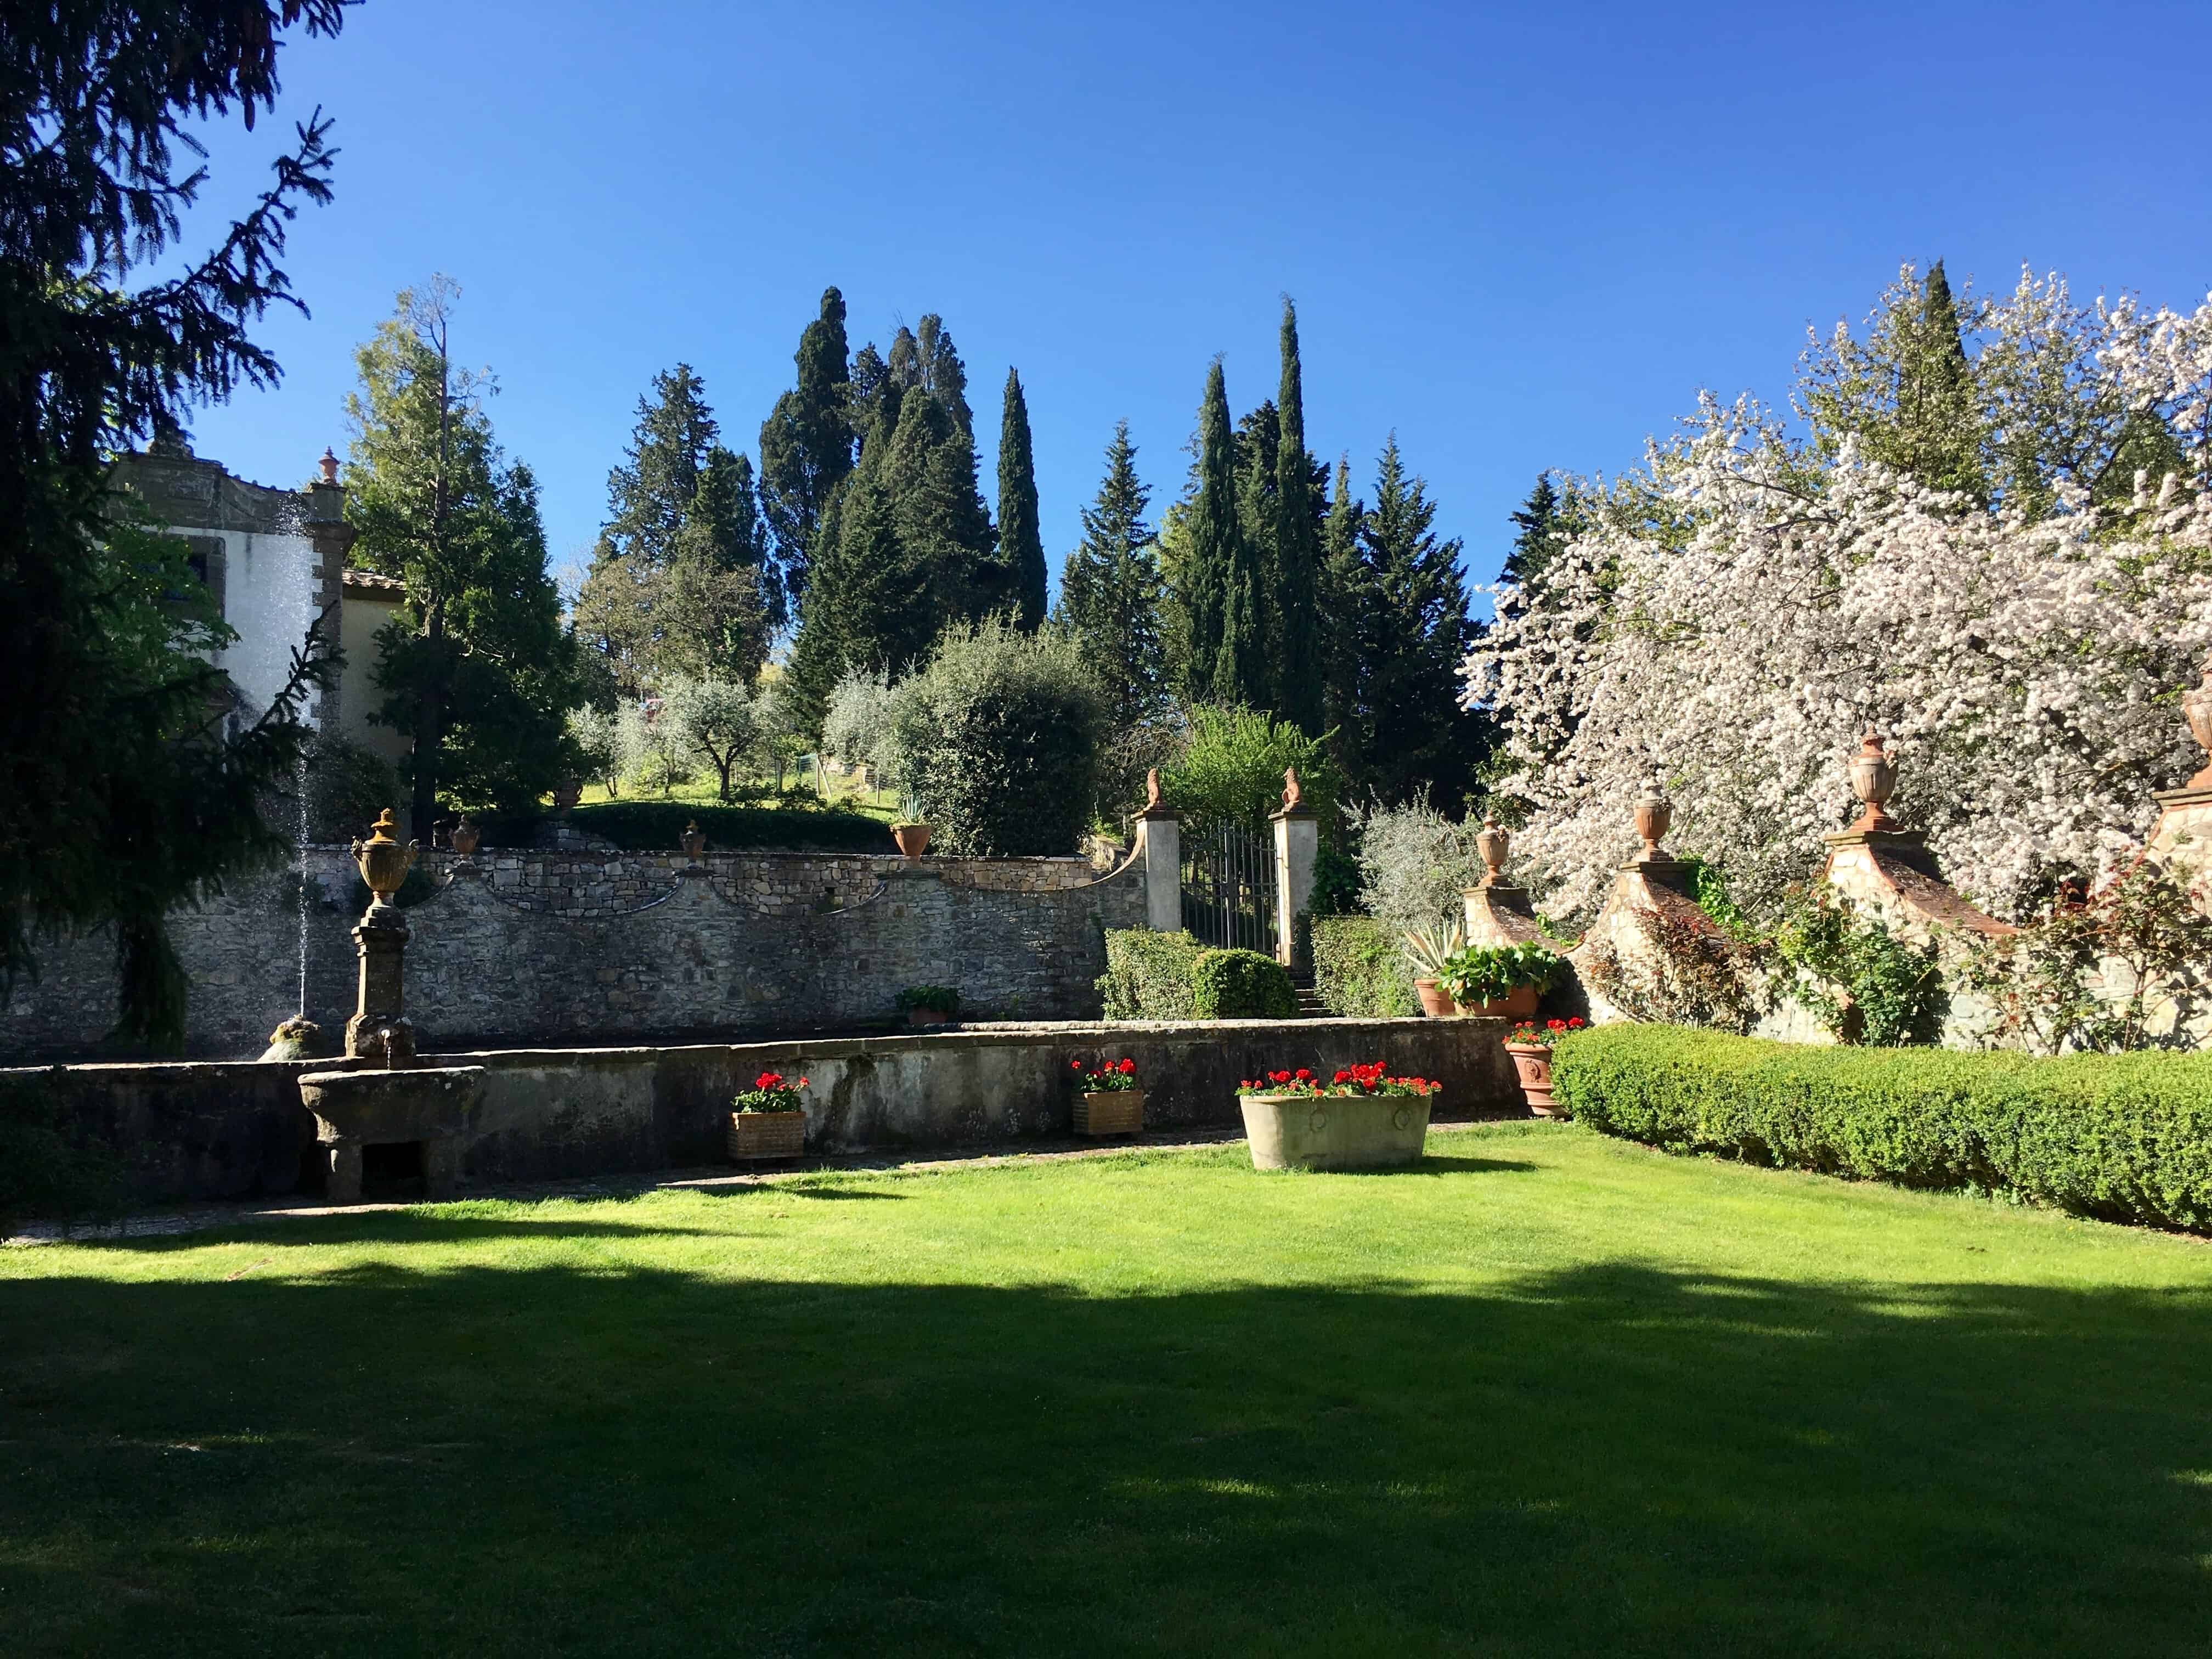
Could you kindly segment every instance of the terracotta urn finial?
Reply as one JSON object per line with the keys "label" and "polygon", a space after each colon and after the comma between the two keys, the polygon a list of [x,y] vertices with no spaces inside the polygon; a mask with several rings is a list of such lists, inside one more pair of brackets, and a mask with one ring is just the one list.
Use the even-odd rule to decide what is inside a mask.
{"label": "terracotta urn finial", "polygon": [[382,903],[398,890],[420,854],[419,842],[410,841],[403,847],[396,838],[397,823],[392,809],[388,807],[381,811],[366,841],[356,838],[349,845],[364,882],[370,889],[376,902]]}
{"label": "terracotta urn finial", "polygon": [[680,846],[686,855],[695,861],[701,857],[706,848],[707,838],[695,820],[689,821],[680,838]]}
{"label": "terracotta urn finial", "polygon": [[2184,786],[2190,790],[2212,790],[2212,656],[2204,664],[2199,686],[2184,694],[2180,703],[2190,731],[2199,744],[2208,751],[2208,763]]}
{"label": "terracotta urn finial", "polygon": [[319,463],[320,472],[320,482],[325,484],[335,484],[337,481],[338,462],[332,450],[327,447]]}
{"label": "terracotta urn finial", "polygon": [[1863,739],[1859,752],[1850,760],[1847,771],[1854,794],[1864,809],[1850,830],[1855,833],[1890,831],[1897,828],[1896,822],[1884,809],[1898,782],[1895,761],[1885,752],[1885,740],[1876,731],[1869,730]]}
{"label": "terracotta urn finial", "polygon": [[465,811],[451,829],[449,842],[452,850],[463,859],[472,857],[480,844],[481,830]]}
{"label": "terracotta urn finial", "polygon": [[1644,844],[1642,856],[1644,860],[1665,860],[1672,857],[1660,843],[1672,823],[1672,803],[1665,795],[1662,781],[1656,776],[1648,782],[1645,794],[1635,802],[1633,816],[1635,827]]}
{"label": "terracotta urn finial", "polygon": [[1486,888],[1502,884],[1504,866],[1510,846],[1510,836],[1498,825],[1494,815],[1486,815],[1482,829],[1475,836],[1476,848],[1486,866],[1486,875],[1481,884]]}

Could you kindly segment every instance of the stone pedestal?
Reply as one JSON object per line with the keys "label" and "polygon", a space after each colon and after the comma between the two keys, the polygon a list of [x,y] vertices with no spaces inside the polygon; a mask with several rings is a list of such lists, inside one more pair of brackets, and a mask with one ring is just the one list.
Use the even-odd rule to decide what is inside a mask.
{"label": "stone pedestal", "polygon": [[1545,942],[1545,935],[1534,914],[1527,889],[1495,884],[1486,884],[1463,890],[1464,932],[1471,946],[1492,948]]}
{"label": "stone pedestal", "polygon": [[1940,930],[1999,938],[2017,933],[2016,927],[1982,913],[1945,881],[1921,831],[1856,826],[1824,837],[1831,849],[1821,880],[1863,908],[1880,913],[1905,936],[1923,939]]}
{"label": "stone pedestal", "polygon": [[1170,933],[1182,929],[1180,872],[1180,812],[1156,805],[1139,814],[1140,848],[1144,857],[1147,928]]}
{"label": "stone pedestal", "polygon": [[411,1024],[404,1015],[404,953],[411,933],[397,906],[380,899],[372,904],[351,933],[357,946],[359,966],[356,1010],[346,1027],[346,1055],[389,1066],[405,1066],[412,1061],[415,1051]]}
{"label": "stone pedestal", "polygon": [[1297,929],[1297,919],[1310,912],[1318,848],[1318,819],[1313,809],[1299,804],[1289,805],[1271,816],[1274,830],[1277,896],[1276,960],[1286,966],[1310,967],[1310,936]]}
{"label": "stone pedestal", "polygon": [[2154,795],[2161,810],[2146,848],[2148,857],[2188,881],[2198,909],[2212,916],[2212,787],[2191,787]]}
{"label": "stone pedestal", "polygon": [[360,1201],[363,1148],[370,1145],[419,1144],[427,1197],[449,1196],[459,1184],[464,1147],[485,1086],[485,1068],[470,1066],[304,1073],[299,1080],[301,1101],[315,1121],[317,1139],[326,1160],[325,1197],[331,1205],[348,1205]]}

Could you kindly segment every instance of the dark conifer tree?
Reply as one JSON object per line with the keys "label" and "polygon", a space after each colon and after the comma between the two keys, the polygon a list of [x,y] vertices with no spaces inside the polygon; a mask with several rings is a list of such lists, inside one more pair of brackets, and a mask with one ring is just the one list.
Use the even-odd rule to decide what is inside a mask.
{"label": "dark conifer tree", "polygon": [[1275,523],[1269,588],[1274,620],[1272,674],[1274,688],[1273,712],[1313,737],[1322,734],[1325,715],[1324,669],[1319,646],[1317,603],[1322,561],[1317,491],[1314,484],[1312,459],[1305,447],[1300,351],[1294,305],[1285,298],[1280,327],[1280,380],[1277,405],[1279,430],[1274,467]]}
{"label": "dark conifer tree", "polygon": [[1179,599],[1188,616],[1184,633],[1188,655],[1182,677],[1191,700],[1265,708],[1269,691],[1257,568],[1241,520],[1235,435],[1232,432],[1222,364],[1217,358],[1210,368],[1200,419],[1199,488],[1190,507]]}
{"label": "dark conifer tree", "polygon": [[1045,618],[1048,597],[1048,578],[1042,541],[1030,430],[1024,392],[1017,372],[1010,368],[1005,390],[998,468],[998,527],[1000,557],[1010,580],[1017,623],[1024,631],[1034,631]]}
{"label": "dark conifer tree", "polygon": [[831,494],[854,465],[854,435],[848,399],[850,380],[845,305],[838,289],[825,289],[817,318],[804,331],[795,358],[797,381],[794,389],[780,396],[761,433],[760,495],[763,507],[777,546],[784,596],[790,610],[802,609],[811,551],[823,509]]}
{"label": "dark conifer tree", "polygon": [[1360,649],[1362,618],[1376,607],[1369,592],[1370,578],[1362,554],[1361,533],[1365,523],[1365,507],[1350,491],[1348,458],[1340,454],[1334,472],[1334,485],[1322,538],[1324,555],[1321,585],[1323,611],[1333,629],[1352,647],[1327,652],[1325,720],[1335,734],[1332,743],[1342,771],[1347,778],[1364,775],[1361,744],[1363,731],[1359,715],[1364,665]]}
{"label": "dark conifer tree", "polygon": [[1459,708],[1457,669],[1474,637],[1457,539],[1440,540],[1433,532],[1436,508],[1421,479],[1407,476],[1394,434],[1379,461],[1376,501],[1360,527],[1356,615],[1350,631],[1359,661],[1346,714],[1349,741],[1342,747],[1352,787],[1392,804],[1403,803],[1425,784],[1440,804],[1453,807],[1473,786],[1488,733],[1486,723]]}
{"label": "dark conifer tree", "polygon": [[1110,729],[1121,732],[1152,721],[1162,713],[1167,697],[1167,673],[1162,627],[1163,578],[1145,514],[1150,495],[1136,474],[1127,421],[1120,422],[1106,453],[1106,472],[1094,502],[1082,511],[1083,539],[1064,564],[1056,618],[1084,637],[1109,688]]}
{"label": "dark conifer tree", "polygon": [[1571,501],[1553,486],[1549,473],[1540,474],[1528,499],[1510,518],[1517,528],[1515,539],[1500,570],[1500,580],[1522,586],[1532,603],[1541,590],[1545,573],[1576,533],[1577,525]]}

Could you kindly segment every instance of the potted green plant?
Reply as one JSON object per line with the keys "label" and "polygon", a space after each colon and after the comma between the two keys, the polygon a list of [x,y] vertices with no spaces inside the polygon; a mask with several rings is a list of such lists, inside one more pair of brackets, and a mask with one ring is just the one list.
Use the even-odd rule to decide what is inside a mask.
{"label": "potted green plant", "polygon": [[933,828],[922,819],[921,804],[917,795],[910,792],[903,795],[899,818],[890,827],[900,852],[908,858],[918,859],[927,852]]}
{"label": "potted green plant", "polygon": [[805,1130],[805,1093],[810,1084],[805,1076],[793,1081],[773,1071],[759,1074],[752,1090],[734,1096],[726,1143],[729,1158],[738,1162],[794,1158],[803,1153]]}
{"label": "potted green plant", "polygon": [[1554,1045],[1561,1039],[1585,1027],[1585,1022],[1578,1017],[1564,1020],[1554,1018],[1540,1024],[1528,1019],[1517,1024],[1509,1034],[1504,1047],[1513,1060],[1526,1102],[1533,1114],[1544,1118],[1561,1115],[1553,1091],[1552,1060]]}
{"label": "potted green plant", "polygon": [[1451,996],[1441,988],[1440,980],[1449,963],[1465,945],[1462,925],[1455,920],[1439,928],[1410,928],[1401,935],[1401,949],[1413,969],[1415,988],[1424,1014],[1431,1018],[1448,1018],[1456,1011]]}
{"label": "potted green plant", "polygon": [[1382,1061],[1338,1069],[1326,1082],[1309,1068],[1269,1071],[1237,1086],[1251,1159],[1255,1169],[1348,1170],[1392,1167],[1418,1163],[1422,1154],[1432,1102],[1442,1084],[1425,1078],[1389,1075]]}
{"label": "potted green plant", "polygon": [[1080,1059],[1071,1062],[1072,1070],[1078,1075],[1079,1093],[1072,1116],[1076,1134],[1091,1136],[1139,1133],[1143,1129],[1146,1094],[1137,1078],[1134,1060],[1126,1057],[1117,1061],[1105,1061],[1088,1068]]}
{"label": "potted green plant", "polygon": [[957,1017],[961,999],[960,993],[953,988],[927,984],[907,987],[897,994],[896,1006],[907,1014],[909,1025],[916,1027],[935,1026],[952,1023]]}
{"label": "potted green plant", "polygon": [[1439,976],[1440,988],[1450,995],[1461,1013],[1522,1018],[1534,1014],[1542,994],[1548,990],[1565,968],[1564,959],[1541,945],[1526,944],[1514,945],[1468,947],[1450,957]]}

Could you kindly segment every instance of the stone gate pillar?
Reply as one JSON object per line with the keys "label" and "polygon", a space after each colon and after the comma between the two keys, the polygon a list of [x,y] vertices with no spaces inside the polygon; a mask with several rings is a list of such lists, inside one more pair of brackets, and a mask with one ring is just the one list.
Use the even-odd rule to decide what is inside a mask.
{"label": "stone gate pillar", "polygon": [[1175,932],[1182,928],[1180,874],[1180,813],[1163,805],[1157,769],[1148,775],[1148,799],[1145,809],[1138,815],[1139,834],[1145,860],[1146,925],[1152,931]]}
{"label": "stone gate pillar", "polygon": [[1274,830],[1277,901],[1276,959],[1287,967],[1310,966],[1310,937],[1297,929],[1297,919],[1310,912],[1318,848],[1318,815],[1304,803],[1294,769],[1285,772],[1285,805],[1271,817]]}

